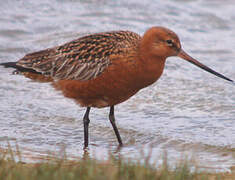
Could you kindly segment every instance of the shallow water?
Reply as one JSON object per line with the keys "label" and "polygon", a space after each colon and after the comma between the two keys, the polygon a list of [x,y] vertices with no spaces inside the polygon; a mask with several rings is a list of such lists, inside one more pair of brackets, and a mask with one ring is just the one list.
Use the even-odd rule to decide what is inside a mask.
{"label": "shallow water", "polygon": [[[169,0],[158,2],[152,0],[140,1],[133,0],[129,1],[121,0],[117,1],[97,0],[48,0],[27,2],[22,0],[10,0],[0,5],[0,62],[16,61],[27,53],[54,46],[76,38],[88,33],[99,32],[111,30],[131,30],[141,34],[149,27],[156,25],[166,26],[174,30],[180,37],[185,50],[203,63],[235,80],[235,45],[234,41],[235,33],[234,13],[235,3],[231,0],[222,1],[198,0]],[[164,152],[167,152],[170,161],[175,162],[184,156],[195,158],[199,167],[210,170],[227,171],[231,166],[235,166],[235,87],[221,79],[209,74],[178,58],[169,58],[163,75],[159,81],[151,86],[142,90],[136,95],[126,102],[115,107],[117,122],[123,140],[126,146],[117,153],[127,157],[133,157],[143,158],[143,154],[148,155],[148,150],[152,148],[152,162],[162,158]],[[33,82],[21,76],[11,75],[12,70],[0,68],[0,147],[7,147],[7,138],[13,146],[16,140],[22,151],[29,153],[33,156],[44,155],[50,152],[59,152],[65,147],[68,156],[83,156],[83,130],[82,119],[85,109],[77,106],[72,100],[66,99],[58,92],[54,91],[50,84]],[[90,152],[99,158],[105,158],[110,148],[113,152],[117,147],[117,142],[108,119],[108,108],[103,109],[92,109],[90,117]]]}

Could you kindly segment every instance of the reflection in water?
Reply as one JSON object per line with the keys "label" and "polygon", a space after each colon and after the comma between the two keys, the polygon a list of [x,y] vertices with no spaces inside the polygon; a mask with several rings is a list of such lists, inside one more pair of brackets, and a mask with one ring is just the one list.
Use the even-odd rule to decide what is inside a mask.
{"label": "reflection in water", "polygon": [[[158,82],[143,90],[126,102],[116,107],[116,118],[125,146],[118,151],[116,139],[108,119],[107,120],[109,109],[91,109],[90,138],[91,145],[88,155],[83,150],[83,128],[82,119],[85,109],[79,107],[72,101],[65,98],[46,83],[42,84],[31,81],[21,76],[13,76],[10,69],[0,68],[0,148],[7,147],[7,138],[12,145],[16,139],[19,146],[25,155],[25,161],[36,160],[32,157],[46,157],[48,153],[59,154],[65,146],[68,157],[88,157],[107,158],[110,151],[115,155],[133,158],[141,157],[141,151],[147,152],[151,149],[153,158],[149,161],[161,160],[164,149],[172,161],[179,159],[183,154],[189,157],[196,157],[199,165],[224,170],[235,165],[234,155],[235,143],[235,90],[233,86],[177,58],[169,58],[167,62],[165,72]],[[234,9],[235,4],[231,1],[224,3],[220,1],[167,1],[155,3],[149,0],[143,2],[134,0],[126,1],[66,1],[34,1],[26,3],[22,1],[12,0],[0,5],[0,62],[15,61],[27,53],[54,46],[89,33],[113,30],[128,29],[141,34],[148,28],[155,25],[166,26],[178,33],[185,50],[203,63],[229,77],[235,79],[234,65],[235,45],[231,38],[235,36]]]}

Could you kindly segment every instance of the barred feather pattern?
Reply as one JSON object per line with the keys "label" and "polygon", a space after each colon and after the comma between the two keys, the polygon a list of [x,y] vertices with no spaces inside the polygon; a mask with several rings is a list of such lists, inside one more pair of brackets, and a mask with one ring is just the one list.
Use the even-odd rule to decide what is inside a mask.
{"label": "barred feather pattern", "polygon": [[99,33],[86,36],[80,38],[67,43],[63,45],[32,53],[28,54],[18,61],[16,64],[25,68],[32,69],[43,74],[43,75],[53,77],[51,78],[56,79],[63,80],[61,79],[76,80],[89,80],[95,78],[99,75],[112,63],[110,56],[113,55],[122,54],[124,55],[129,53],[127,52],[134,49],[132,48],[137,48],[141,38],[138,34],[128,31],[112,31],[114,32]]}

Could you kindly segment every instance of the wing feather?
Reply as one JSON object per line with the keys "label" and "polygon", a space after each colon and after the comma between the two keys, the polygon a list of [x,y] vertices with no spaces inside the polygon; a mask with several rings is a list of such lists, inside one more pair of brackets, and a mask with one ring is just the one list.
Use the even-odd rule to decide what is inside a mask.
{"label": "wing feather", "polygon": [[32,69],[54,79],[60,79],[83,80],[89,80],[97,77],[112,63],[110,57],[111,54],[127,54],[128,51],[134,48],[137,48],[140,40],[140,36],[135,33],[127,31],[113,31],[115,32],[99,33],[95,34],[86,36],[57,47],[51,48],[37,52],[32,53],[28,54],[18,61],[16,64],[25,68]]}

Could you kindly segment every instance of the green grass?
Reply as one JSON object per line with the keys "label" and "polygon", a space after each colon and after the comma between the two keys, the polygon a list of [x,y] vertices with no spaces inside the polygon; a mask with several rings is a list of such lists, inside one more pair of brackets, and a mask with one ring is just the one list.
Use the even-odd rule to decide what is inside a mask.
{"label": "green grass", "polygon": [[[121,158],[122,157],[114,157],[111,153],[107,160],[103,160],[101,161],[87,157],[82,159],[76,160],[69,160],[65,157],[61,158],[51,157],[49,159],[39,163],[23,163],[19,161],[21,159],[21,155],[19,151],[13,152],[10,147],[7,152],[0,152],[0,180],[73,180],[77,179],[92,180],[143,180],[207,180],[216,179],[214,180],[226,179],[235,179],[235,174],[212,174],[206,173],[190,172],[190,167],[186,161],[179,163],[175,169],[170,169],[167,163],[167,159],[164,159],[163,165],[158,169],[150,165],[147,160],[143,163]],[[18,161],[14,160],[18,158]]]}

